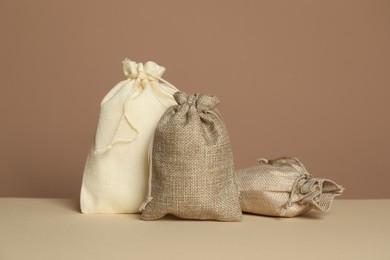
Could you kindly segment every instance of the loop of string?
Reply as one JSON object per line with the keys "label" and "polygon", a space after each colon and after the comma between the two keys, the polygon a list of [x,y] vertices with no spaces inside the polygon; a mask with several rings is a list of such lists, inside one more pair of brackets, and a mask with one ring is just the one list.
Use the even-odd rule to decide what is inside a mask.
{"label": "loop of string", "polygon": [[[260,158],[256,161],[260,164],[272,164],[275,162],[279,162],[281,161],[286,164],[292,167],[302,174],[306,174],[310,175],[307,171],[305,167],[297,158],[289,157],[283,157],[281,158],[276,159],[272,160],[269,160],[265,158]],[[291,161],[295,162],[295,164],[291,162]]]}
{"label": "loop of string", "polygon": [[152,76],[155,78],[164,83],[170,88],[175,91],[178,91],[176,87],[172,84],[164,79],[158,76]]}
{"label": "loop of string", "polygon": [[286,212],[286,210],[292,206],[293,195],[298,192],[298,184],[302,181],[300,180],[304,180],[308,178],[308,175],[305,174],[300,176],[294,181],[292,188],[290,192],[289,197],[285,205],[282,207],[281,212],[281,216],[284,216]]}

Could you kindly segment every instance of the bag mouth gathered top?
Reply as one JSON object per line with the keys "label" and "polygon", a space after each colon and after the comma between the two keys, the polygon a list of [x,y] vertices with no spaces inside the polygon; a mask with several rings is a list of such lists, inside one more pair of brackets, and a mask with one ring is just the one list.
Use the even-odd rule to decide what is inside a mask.
{"label": "bag mouth gathered top", "polygon": [[[178,91],[177,88],[167,81],[161,78],[166,69],[163,67],[156,64],[155,62],[149,61],[144,64],[125,59],[122,63],[124,73],[127,78],[119,88],[114,87],[104,98],[101,103],[101,110],[110,103],[118,103],[117,96],[119,94],[123,91],[126,85],[132,85],[125,93],[125,99],[121,99],[119,106],[123,108],[123,111],[112,111],[109,116],[111,120],[104,125],[107,127],[98,127],[95,136],[95,153],[103,153],[112,147],[116,142],[129,142],[134,141],[138,133],[138,130],[132,118],[132,114],[131,103],[135,101],[146,89],[150,88],[156,96],[158,101],[166,108],[170,107],[173,103],[173,94]],[[132,134],[128,133],[124,136],[120,134],[123,132],[119,129],[121,121],[125,121],[130,127],[128,132],[132,132]],[[164,88],[159,84],[159,80],[164,83]],[[99,119],[103,118],[102,111]]]}
{"label": "bag mouth gathered top", "polygon": [[254,167],[238,170],[235,173],[236,181],[240,191],[240,203],[243,211],[256,214],[272,216],[288,217],[292,217],[300,215],[312,209],[315,209],[326,212],[330,209],[333,199],[337,196],[343,194],[344,188],[329,179],[315,178],[308,172],[303,164],[298,159],[290,157],[283,157],[272,160],[268,160],[263,158],[258,160],[259,165]]}
{"label": "bag mouth gathered top", "polygon": [[109,91],[103,99],[100,106],[100,112],[94,142],[88,155],[84,172],[80,200],[82,213],[138,213],[138,209],[145,197],[147,188],[149,167],[148,162],[148,146],[151,140],[158,121],[167,108],[175,104],[173,94],[178,91],[174,86],[162,78],[165,68],[153,62],[139,63],[126,59],[122,63],[123,71],[127,79],[120,82]]}

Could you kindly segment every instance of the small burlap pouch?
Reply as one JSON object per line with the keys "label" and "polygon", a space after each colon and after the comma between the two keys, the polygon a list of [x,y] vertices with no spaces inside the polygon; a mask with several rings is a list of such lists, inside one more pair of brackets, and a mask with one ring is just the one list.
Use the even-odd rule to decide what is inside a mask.
{"label": "small burlap pouch", "polygon": [[146,202],[141,207],[143,220],[157,220],[168,214],[187,219],[230,221],[240,221],[242,215],[239,202],[239,193],[234,180],[234,168],[232,150],[227,130],[216,109],[219,102],[216,96],[197,94],[188,95],[182,92],[178,92],[173,95],[178,104],[169,108],[159,121],[155,132],[152,150],[152,167],[150,179],[151,184]]}
{"label": "small burlap pouch", "polygon": [[240,202],[242,211],[262,215],[286,217],[292,217],[300,215],[312,209],[316,209],[322,211],[328,211],[335,196],[342,194],[343,188],[331,180],[312,177],[307,171],[304,166],[298,159],[285,157],[273,160],[259,159],[259,165],[251,168],[236,170],[235,175],[236,181],[240,191]]}

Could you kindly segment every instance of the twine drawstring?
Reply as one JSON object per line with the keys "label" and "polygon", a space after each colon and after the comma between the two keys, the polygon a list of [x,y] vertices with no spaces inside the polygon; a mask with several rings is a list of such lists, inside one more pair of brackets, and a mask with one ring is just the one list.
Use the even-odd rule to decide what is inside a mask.
{"label": "twine drawstring", "polygon": [[148,146],[148,155],[149,171],[148,182],[148,186],[147,195],[145,200],[141,205],[139,209],[139,212],[143,212],[141,211],[145,210],[146,206],[153,198],[151,193],[152,179],[153,167],[152,162],[153,144],[154,140],[154,136],[153,136],[150,141],[150,142]]}
{"label": "twine drawstring", "polygon": [[288,208],[292,207],[293,194],[297,193],[298,189],[298,185],[301,180],[304,180],[308,178],[309,176],[308,174],[304,174],[304,175],[299,176],[294,182],[287,201],[283,207],[282,206],[281,212],[281,216],[284,216]]}
{"label": "twine drawstring", "polygon": [[[272,163],[284,160],[286,161],[284,163],[292,167],[296,170],[301,174],[294,182],[290,191],[288,200],[287,201],[281,209],[280,214],[280,216],[284,216],[288,208],[292,207],[293,197],[294,194],[297,193],[298,189],[298,185],[301,181],[306,179],[310,177],[311,176],[307,171],[304,165],[296,158],[286,157],[282,157],[284,158],[273,159],[275,160],[270,160],[263,158],[261,158],[257,160],[259,164],[272,164]],[[293,161],[297,164],[295,164],[290,161]]]}

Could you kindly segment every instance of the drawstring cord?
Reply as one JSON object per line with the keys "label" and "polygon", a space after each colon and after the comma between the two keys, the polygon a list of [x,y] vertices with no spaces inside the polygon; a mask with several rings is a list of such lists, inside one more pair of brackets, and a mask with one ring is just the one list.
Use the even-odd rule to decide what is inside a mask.
{"label": "drawstring cord", "polygon": [[[148,158],[149,168],[148,185],[148,189],[146,198],[139,208],[139,212],[141,212],[145,210],[146,206],[153,198],[151,193],[152,179],[153,167],[152,163],[153,143],[154,137],[153,135],[148,146]],[[149,80],[149,78],[152,82],[155,78],[156,79],[166,84],[170,89],[174,91],[178,91],[176,87],[174,85],[160,77],[147,72],[141,71],[140,71],[138,75],[137,80],[134,86],[133,91],[135,91],[142,84],[144,80]],[[148,76],[146,79],[144,75]],[[132,95],[134,92],[130,94]]]}
{"label": "drawstring cord", "polygon": [[129,77],[128,81],[130,81],[136,79],[136,81],[131,91],[128,96],[129,97],[128,100],[125,105],[124,108],[124,110],[126,106],[131,97],[140,86],[142,86],[144,89],[144,83],[145,81],[149,81],[151,84],[155,80],[165,83],[165,85],[175,92],[179,90],[174,86],[174,85],[169,82],[158,76],[148,72],[141,71],[136,75],[138,76],[130,77]]}
{"label": "drawstring cord", "polygon": [[[143,71],[142,65],[139,72],[135,75],[128,75],[128,78],[126,84],[132,81],[132,80],[136,80],[130,91],[129,95],[128,93],[128,98],[124,105],[123,110],[122,120],[125,119],[126,115],[125,111],[128,105],[128,102],[130,102],[133,95],[139,88],[140,86],[144,88],[144,83],[145,81],[149,81],[154,88],[155,84],[152,82],[156,80],[163,82],[167,87],[176,92],[178,89],[172,84],[160,77],[149,72]],[[95,150],[96,155],[97,154],[101,154],[111,149],[113,144],[113,140],[108,146],[103,148],[104,149]],[[138,129],[130,122],[128,122],[132,127],[138,136],[139,132]],[[115,142],[121,143],[122,142],[127,142],[124,140],[116,140]]]}
{"label": "drawstring cord", "polygon": [[285,205],[282,207],[281,212],[281,216],[284,216],[288,208],[292,207],[293,194],[297,193],[298,187],[299,182],[302,180],[307,179],[308,175],[302,175],[296,179],[292,187],[292,189],[289,195],[289,197]]}
{"label": "drawstring cord", "polygon": [[153,169],[152,160],[153,146],[154,136],[153,136],[150,141],[150,142],[148,146],[148,155],[149,171],[148,182],[148,186],[147,195],[145,200],[141,205],[139,209],[139,212],[143,212],[141,211],[145,210],[146,206],[153,198],[151,193],[152,179],[152,173]]}
{"label": "drawstring cord", "polygon": [[[286,164],[292,167],[296,170],[301,174],[294,182],[291,189],[288,200],[282,208],[280,214],[283,218],[288,208],[292,207],[293,197],[294,194],[297,193],[298,189],[298,184],[303,180],[307,179],[310,175],[307,171],[303,164],[297,159],[295,158],[281,158],[273,160],[268,160],[264,158],[261,158],[257,160],[259,164],[271,164],[278,161],[283,160],[287,160]],[[292,163],[291,160],[293,160],[298,166]]]}

